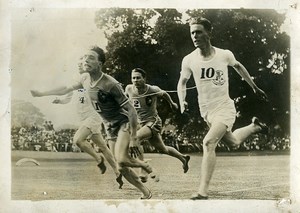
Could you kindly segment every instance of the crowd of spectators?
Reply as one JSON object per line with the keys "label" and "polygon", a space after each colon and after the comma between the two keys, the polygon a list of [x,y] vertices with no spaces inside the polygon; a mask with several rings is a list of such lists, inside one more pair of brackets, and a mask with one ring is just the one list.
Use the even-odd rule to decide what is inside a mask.
{"label": "crowd of spectators", "polygon": [[11,144],[13,150],[24,150],[45,151],[62,152],[62,151],[66,152],[73,151],[78,151],[78,147],[72,143],[72,139],[75,132],[75,129],[65,129],[57,131],[54,130],[53,125],[50,121],[45,121],[42,127],[35,124],[29,127],[12,127],[11,132]]}
{"label": "crowd of spectators", "polygon": [[[12,127],[11,132],[11,144],[13,150],[28,150],[41,151],[64,152],[81,152],[81,150],[74,144],[72,142],[76,129],[64,129],[57,131],[53,128],[51,121],[45,121],[42,126],[33,125],[28,127]],[[279,136],[275,134],[264,135],[256,134],[248,138],[237,150],[233,150],[221,141],[217,146],[216,151],[219,152],[253,151],[262,151],[266,150],[275,151],[286,151],[290,150],[290,139],[289,135]],[[165,144],[171,146],[184,153],[189,152],[202,152],[202,141],[205,135],[205,131],[197,132],[197,134],[187,135],[187,134],[178,132],[178,130],[174,129],[172,130],[165,130],[162,135]],[[156,152],[153,146],[146,141],[142,143],[145,152]],[[98,147],[91,142],[93,147],[98,151],[99,151]]]}
{"label": "crowd of spectators", "polygon": [[[270,134],[268,135],[256,134],[249,137],[246,141],[241,144],[239,148],[234,150],[221,140],[218,144],[216,150],[218,152],[224,152],[253,151],[267,151],[265,150],[274,151],[290,151],[290,139],[289,135],[281,136]],[[172,146],[178,150],[182,152],[202,152],[203,148],[202,142],[205,135],[205,132],[192,136],[188,136],[182,133],[180,134],[171,132],[167,132],[162,135],[166,145]]]}

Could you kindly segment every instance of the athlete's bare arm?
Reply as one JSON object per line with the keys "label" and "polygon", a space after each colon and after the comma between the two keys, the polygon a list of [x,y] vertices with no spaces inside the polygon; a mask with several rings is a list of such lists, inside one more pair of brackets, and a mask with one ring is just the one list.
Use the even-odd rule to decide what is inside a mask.
{"label": "athlete's bare arm", "polygon": [[175,111],[178,110],[178,105],[174,102],[170,96],[166,91],[162,91],[162,96],[170,105],[171,109]]}
{"label": "athlete's bare arm", "polygon": [[189,79],[187,78],[183,78],[185,77],[180,76],[177,87],[177,92],[179,100],[180,108],[181,113],[183,113],[187,107],[187,102],[185,101],[186,95],[186,85]]}
{"label": "athlete's bare arm", "polygon": [[60,87],[53,89],[45,91],[32,90],[30,91],[33,97],[38,97],[54,95],[64,95],[76,89],[78,89],[82,88],[82,86],[79,82],[78,84],[72,86],[68,86]]}
{"label": "athlete's bare arm", "polygon": [[233,67],[242,78],[248,83],[255,93],[261,97],[261,98],[266,100],[268,99],[267,96],[263,90],[262,90],[255,84],[246,68],[239,62],[237,61],[233,66]]}
{"label": "athlete's bare arm", "polygon": [[56,99],[52,101],[52,103],[57,104],[66,104],[70,102],[72,98],[73,94],[73,92],[71,92],[67,94],[66,97],[59,99],[61,98],[56,98]]}
{"label": "athlete's bare arm", "polygon": [[136,157],[140,155],[141,154],[138,147],[139,147],[139,144],[137,138],[137,123],[138,125],[137,118],[137,113],[135,109],[132,105],[130,101],[128,101],[122,106],[127,112],[128,110],[128,116],[130,127],[130,142],[129,147],[130,153],[132,157]]}
{"label": "athlete's bare arm", "polygon": [[129,85],[128,84],[125,88],[124,93],[128,98],[129,96],[129,91],[128,93],[129,89]]}

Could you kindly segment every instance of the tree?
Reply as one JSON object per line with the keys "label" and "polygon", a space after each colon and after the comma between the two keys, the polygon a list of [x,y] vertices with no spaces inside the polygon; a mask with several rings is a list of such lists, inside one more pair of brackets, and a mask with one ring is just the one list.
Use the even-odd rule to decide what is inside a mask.
{"label": "tree", "polygon": [[[96,25],[100,28],[105,30],[105,35],[108,40],[107,51],[107,58],[106,67],[107,71],[118,79],[122,79],[125,84],[129,83],[129,71],[136,67],[152,66],[148,63],[151,62],[151,55],[153,55],[155,51],[150,35],[151,33],[150,20],[155,14],[153,11],[144,9],[137,10],[129,9],[116,8],[114,9],[101,9],[96,14]],[[149,60],[145,60],[146,57]]]}
{"label": "tree", "polygon": [[289,65],[289,54],[290,50],[289,41],[289,37],[285,32],[281,32],[280,28],[285,19],[285,15],[277,13],[275,10],[249,10],[244,9],[240,10],[194,10],[186,12],[192,17],[201,14],[213,23],[213,34],[212,43],[216,46],[231,50],[239,61],[244,64],[254,78],[258,85],[262,87],[269,96],[272,106],[264,104],[264,108],[253,109],[253,106],[258,105],[263,106],[263,103],[257,104],[257,99],[253,94],[250,88],[244,85],[247,83],[239,81],[240,77],[233,72],[230,73],[230,78],[233,80],[230,91],[232,98],[246,96],[247,97],[244,101],[243,106],[237,106],[242,110],[244,114],[248,112],[252,114],[257,114],[265,119],[270,118],[275,119],[271,112],[281,104],[281,112],[289,111],[289,76],[290,72]]}

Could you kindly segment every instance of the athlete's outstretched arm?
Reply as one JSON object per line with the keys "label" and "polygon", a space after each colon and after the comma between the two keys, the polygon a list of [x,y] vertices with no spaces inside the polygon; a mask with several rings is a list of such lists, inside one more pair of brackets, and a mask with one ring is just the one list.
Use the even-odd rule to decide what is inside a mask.
{"label": "athlete's outstretched arm", "polygon": [[57,98],[55,100],[54,99],[52,103],[57,104],[66,104],[70,102],[72,98],[73,94],[73,92],[71,92],[67,94],[66,97],[62,98],[63,99]]}
{"label": "athlete's outstretched arm", "polygon": [[262,98],[266,100],[268,99],[267,96],[263,90],[262,90],[255,84],[246,68],[239,62],[237,61],[233,66],[233,67],[237,72],[250,86],[253,89],[254,93],[258,94]]}
{"label": "athlete's outstretched arm", "polygon": [[60,87],[53,89],[45,91],[40,92],[42,91],[32,90],[30,91],[33,97],[38,97],[54,95],[64,95],[76,89],[82,88],[82,85],[79,83],[73,86],[68,86]]}
{"label": "athlete's outstretched arm", "polygon": [[178,110],[178,105],[174,102],[169,94],[165,91],[162,92],[162,97],[168,102],[171,108],[171,109],[175,111],[176,110]]}
{"label": "athlete's outstretched arm", "polygon": [[186,95],[186,87],[187,81],[190,79],[185,78],[181,76],[180,76],[177,87],[177,92],[179,100],[180,108],[181,113],[183,113],[187,107],[187,102],[185,101]]}

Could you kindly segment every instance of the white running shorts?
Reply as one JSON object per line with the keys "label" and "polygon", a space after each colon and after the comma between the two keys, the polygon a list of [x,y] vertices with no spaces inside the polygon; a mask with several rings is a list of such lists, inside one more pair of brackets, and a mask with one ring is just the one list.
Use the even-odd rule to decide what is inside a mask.
{"label": "white running shorts", "polygon": [[210,128],[212,124],[213,123],[222,123],[226,125],[227,127],[227,131],[231,131],[232,128],[236,118],[236,111],[234,103],[234,101],[230,99],[229,100],[223,101],[217,104],[216,105],[215,107],[207,111],[207,113],[205,113],[204,119],[207,123]]}

